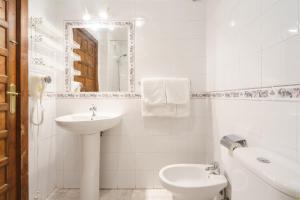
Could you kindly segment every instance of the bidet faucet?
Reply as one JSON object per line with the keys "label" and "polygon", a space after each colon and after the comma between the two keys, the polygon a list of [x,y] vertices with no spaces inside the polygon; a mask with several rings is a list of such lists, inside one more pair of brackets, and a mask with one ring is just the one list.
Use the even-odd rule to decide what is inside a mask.
{"label": "bidet faucet", "polygon": [[211,174],[219,175],[220,173],[219,163],[215,161],[214,161],[210,164],[211,166],[205,168],[206,171],[209,171],[210,175]]}
{"label": "bidet faucet", "polygon": [[92,117],[96,117],[96,113],[97,109],[96,105],[92,104],[92,105],[89,109],[89,111],[92,111]]}

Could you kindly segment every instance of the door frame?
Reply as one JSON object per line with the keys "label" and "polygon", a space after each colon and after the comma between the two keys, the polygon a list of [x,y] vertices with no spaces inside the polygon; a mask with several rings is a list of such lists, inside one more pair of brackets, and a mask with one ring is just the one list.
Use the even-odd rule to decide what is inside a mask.
{"label": "door frame", "polygon": [[17,0],[17,30],[17,39],[18,43],[17,54],[17,88],[21,94],[17,101],[17,128],[16,126],[17,134],[17,185],[17,200],[28,200],[29,198],[28,158],[28,0]]}

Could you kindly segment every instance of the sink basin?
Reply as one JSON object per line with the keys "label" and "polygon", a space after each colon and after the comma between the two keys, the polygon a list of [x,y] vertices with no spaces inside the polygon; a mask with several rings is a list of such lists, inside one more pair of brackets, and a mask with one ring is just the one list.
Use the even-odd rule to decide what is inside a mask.
{"label": "sink basin", "polygon": [[94,116],[93,118],[91,113],[82,113],[78,114],[72,114],[63,116],[56,118],[56,121],[59,126],[68,131],[75,134],[92,134],[107,130],[115,126],[119,123],[121,119],[121,115],[120,114],[108,113],[97,113],[95,117]]}
{"label": "sink basin", "polygon": [[80,165],[81,165],[80,195],[80,200],[99,200],[100,193],[99,195],[100,182],[99,178],[100,168],[100,132],[107,130],[115,126],[120,122],[121,118],[121,114],[105,113],[95,113],[94,117],[92,113],[86,113],[72,114],[59,117],[55,119],[57,125],[71,133],[81,136],[81,149],[82,151],[81,156],[82,156]]}

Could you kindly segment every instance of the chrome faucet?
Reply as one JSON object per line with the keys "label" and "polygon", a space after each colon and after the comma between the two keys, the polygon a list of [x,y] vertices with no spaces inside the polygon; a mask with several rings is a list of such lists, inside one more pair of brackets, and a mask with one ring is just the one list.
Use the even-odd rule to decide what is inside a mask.
{"label": "chrome faucet", "polygon": [[95,116],[96,118],[96,113],[97,109],[96,105],[92,104],[92,105],[89,109],[89,111],[92,111],[92,120]]}
{"label": "chrome faucet", "polygon": [[215,161],[213,161],[210,165],[210,166],[205,168],[206,171],[209,171],[209,174],[219,175],[220,173],[219,163]]}

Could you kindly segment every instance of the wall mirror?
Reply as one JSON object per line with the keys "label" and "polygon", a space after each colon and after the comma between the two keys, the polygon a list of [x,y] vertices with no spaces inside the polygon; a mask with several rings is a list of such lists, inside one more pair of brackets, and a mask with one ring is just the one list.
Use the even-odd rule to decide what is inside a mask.
{"label": "wall mirror", "polygon": [[65,52],[66,72],[66,78],[65,80],[67,92],[134,92],[134,23],[130,21],[65,21],[65,32],[66,48]]}

